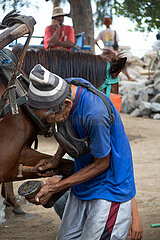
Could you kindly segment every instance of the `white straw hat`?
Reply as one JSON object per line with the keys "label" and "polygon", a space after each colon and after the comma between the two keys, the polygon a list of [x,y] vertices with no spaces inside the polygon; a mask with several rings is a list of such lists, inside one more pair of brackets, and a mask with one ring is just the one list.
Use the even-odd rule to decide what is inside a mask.
{"label": "white straw hat", "polygon": [[69,14],[64,13],[62,8],[59,7],[55,7],[53,10],[52,16],[52,20],[54,17],[61,16],[69,16]]}

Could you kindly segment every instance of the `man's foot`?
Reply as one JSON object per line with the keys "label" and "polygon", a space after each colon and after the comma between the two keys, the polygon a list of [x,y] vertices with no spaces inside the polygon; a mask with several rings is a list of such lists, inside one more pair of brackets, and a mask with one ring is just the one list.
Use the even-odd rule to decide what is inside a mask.
{"label": "man's foot", "polygon": [[136,80],[130,77],[129,76],[128,81],[136,81]]}

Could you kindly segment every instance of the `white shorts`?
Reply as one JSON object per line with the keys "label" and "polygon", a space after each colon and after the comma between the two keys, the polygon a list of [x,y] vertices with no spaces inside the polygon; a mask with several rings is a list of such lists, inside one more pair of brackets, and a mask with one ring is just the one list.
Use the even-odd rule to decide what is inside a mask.
{"label": "white shorts", "polygon": [[131,216],[131,200],[123,203],[110,202],[105,200],[93,200],[85,201],[77,199],[72,193],[70,193],[67,201],[62,220],[58,235],[56,239],[59,240],[122,240],[126,239],[128,232]]}

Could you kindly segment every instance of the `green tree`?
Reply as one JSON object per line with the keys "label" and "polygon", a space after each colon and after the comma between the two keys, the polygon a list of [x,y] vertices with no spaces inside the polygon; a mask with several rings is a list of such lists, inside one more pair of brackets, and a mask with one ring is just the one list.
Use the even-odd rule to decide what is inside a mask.
{"label": "green tree", "polygon": [[105,10],[108,6],[113,9],[115,10],[115,14],[118,16],[123,16],[128,18],[136,24],[135,30],[143,32],[145,31],[149,32],[153,30],[154,29],[160,29],[160,10],[159,12],[160,6],[160,1],[158,0],[149,0],[151,1],[145,0],[116,0],[96,0],[97,6],[97,16],[96,25],[98,25],[102,23],[103,18],[106,13]]}
{"label": "green tree", "polygon": [[25,6],[28,7],[30,6],[31,1],[21,0],[0,0],[0,5],[3,11],[5,11],[8,6],[13,7],[13,9],[16,9],[17,7],[21,7],[20,8]]}

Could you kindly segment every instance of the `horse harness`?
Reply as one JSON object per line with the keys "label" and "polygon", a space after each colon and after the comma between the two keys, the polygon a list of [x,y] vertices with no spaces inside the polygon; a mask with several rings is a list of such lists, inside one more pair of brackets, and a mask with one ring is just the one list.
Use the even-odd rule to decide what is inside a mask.
{"label": "horse harness", "polygon": [[[27,103],[28,101],[26,87],[27,89],[29,85],[29,81],[28,79],[22,72],[17,77],[14,86],[8,86],[2,95],[2,96],[0,100],[0,105],[1,111],[0,118],[4,118],[10,111],[11,113],[11,104],[6,104],[3,108],[3,99],[7,100],[7,94],[10,88],[14,87],[16,90],[16,102],[17,106],[23,106],[23,107],[29,116],[33,121],[40,129],[40,133],[38,134],[42,134],[46,137],[48,137],[52,135],[50,124],[46,123],[43,119],[41,119],[34,114],[34,113],[29,107]],[[16,63],[16,58],[14,54],[14,53],[7,49],[3,49],[5,50],[0,50],[0,70],[4,77],[9,81],[11,77],[14,70],[14,67]]]}
{"label": "horse harness", "polygon": [[[9,79],[8,83],[8,87],[5,94],[2,95],[0,104],[1,110],[3,106],[4,107],[8,99],[10,99],[9,100],[11,107],[12,114],[18,114],[18,108],[16,100],[16,84],[15,84],[17,76],[18,76],[21,70],[22,64],[23,64],[23,60],[25,55],[34,30],[34,26],[36,22],[33,18],[24,16],[25,15],[20,15],[18,11],[13,10],[5,16],[5,17],[0,25],[0,28],[4,29],[5,28],[9,28],[17,24],[17,23],[24,24],[26,25],[29,31],[26,41],[23,47],[22,52],[14,67],[14,69],[11,73],[10,79]],[[2,49],[1,52],[1,57],[3,52],[2,62],[0,63],[5,63],[5,57],[6,59],[7,57],[4,53]],[[8,61],[8,58],[7,60],[7,63],[11,63],[11,61]],[[5,38],[5,34],[3,37]]]}

